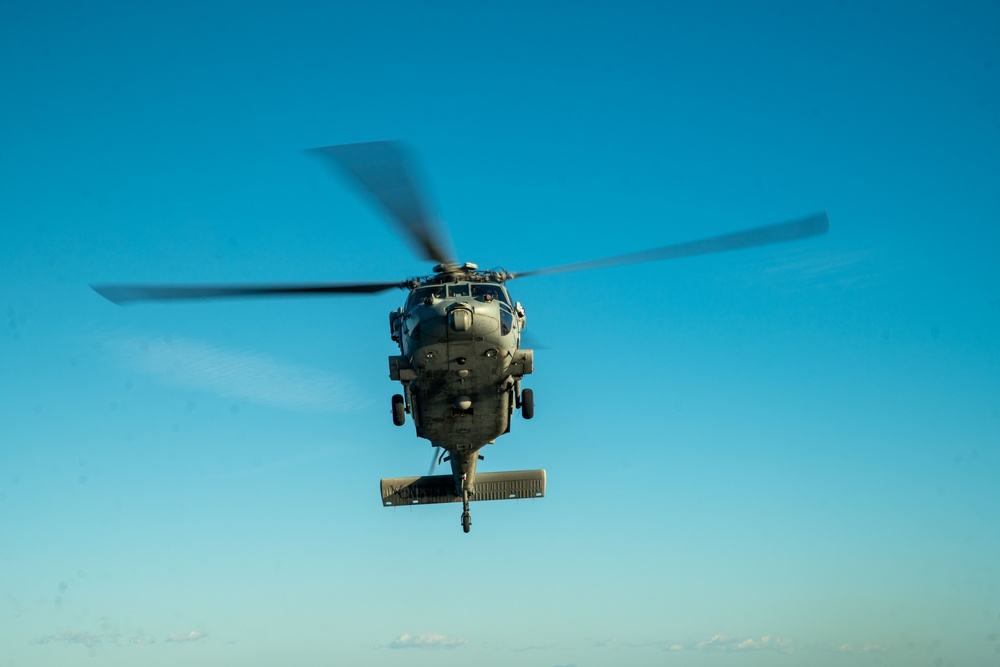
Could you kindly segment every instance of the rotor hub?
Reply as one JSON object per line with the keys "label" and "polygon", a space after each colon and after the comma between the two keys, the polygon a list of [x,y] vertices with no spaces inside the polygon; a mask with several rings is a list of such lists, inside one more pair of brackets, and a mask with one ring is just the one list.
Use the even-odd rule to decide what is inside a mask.
{"label": "rotor hub", "polygon": [[466,262],[462,264],[453,263],[447,262],[449,263],[441,263],[433,267],[433,272],[437,274],[442,274],[446,275],[453,274],[463,274],[475,271],[479,268],[477,265],[470,262]]}

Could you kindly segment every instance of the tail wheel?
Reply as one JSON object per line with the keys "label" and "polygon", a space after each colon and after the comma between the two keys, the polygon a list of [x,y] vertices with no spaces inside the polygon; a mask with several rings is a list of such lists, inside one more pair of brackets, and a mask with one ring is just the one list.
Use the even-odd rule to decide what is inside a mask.
{"label": "tail wheel", "polygon": [[534,409],[533,390],[527,388],[522,391],[520,403],[521,405],[522,417],[526,419],[531,419],[534,415]]}
{"label": "tail wheel", "polygon": [[393,423],[397,426],[401,426],[405,424],[405,403],[402,395],[397,394],[392,396],[392,415]]}

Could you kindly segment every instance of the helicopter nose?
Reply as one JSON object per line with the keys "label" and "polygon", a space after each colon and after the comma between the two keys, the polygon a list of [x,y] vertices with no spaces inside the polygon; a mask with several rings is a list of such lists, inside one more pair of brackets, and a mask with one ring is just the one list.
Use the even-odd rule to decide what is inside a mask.
{"label": "helicopter nose", "polygon": [[473,314],[470,308],[453,308],[449,314],[449,324],[452,329],[457,332],[464,332],[468,331],[472,328]]}

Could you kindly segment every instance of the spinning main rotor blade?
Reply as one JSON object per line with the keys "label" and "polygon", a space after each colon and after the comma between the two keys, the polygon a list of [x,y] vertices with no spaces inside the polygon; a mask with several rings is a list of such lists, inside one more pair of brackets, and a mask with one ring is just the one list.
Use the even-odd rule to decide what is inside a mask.
{"label": "spinning main rotor blade", "polygon": [[140,301],[163,301],[272,296],[304,295],[355,294],[373,294],[393,288],[406,286],[405,282],[387,283],[334,284],[318,285],[251,285],[237,286],[183,285],[91,285],[95,291],[109,300],[120,305]]}
{"label": "spinning main rotor blade", "polygon": [[802,219],[759,227],[691,242],[676,244],[654,249],[599,259],[517,273],[512,274],[516,278],[565,272],[588,270],[629,264],[674,259],[696,255],[715,253],[796,240],[827,233],[829,226],[827,213],[821,213]]}
{"label": "spinning main rotor blade", "polygon": [[443,232],[426,209],[414,177],[414,171],[409,165],[402,145],[397,142],[380,141],[332,146],[314,149],[309,151],[325,158],[346,172],[362,190],[370,195],[389,215],[409,238],[423,258],[439,263],[454,263],[454,258],[447,232]]}

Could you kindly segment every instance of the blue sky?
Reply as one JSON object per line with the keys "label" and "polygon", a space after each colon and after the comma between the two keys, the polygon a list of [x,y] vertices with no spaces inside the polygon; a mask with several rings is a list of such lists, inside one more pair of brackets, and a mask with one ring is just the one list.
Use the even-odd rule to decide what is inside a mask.
{"label": "blue sky", "polygon": [[[0,8],[0,183],[0,375],[0,665],[332,665],[845,665],[991,665],[1000,649],[1000,295],[1000,11],[995,3],[589,3],[515,3],[492,9],[460,3],[164,3],[6,2]],[[113,307],[87,287],[98,282],[382,281],[427,272],[366,201],[301,149],[376,139],[405,139],[462,260],[518,271],[658,246],[828,211],[831,234],[801,244],[513,282],[535,341],[536,417],[486,449],[482,470],[546,467],[550,486],[544,500],[477,505],[473,533],[462,535],[455,506],[382,509],[376,480],[426,471],[430,449],[389,418],[387,314],[404,295]]]}

